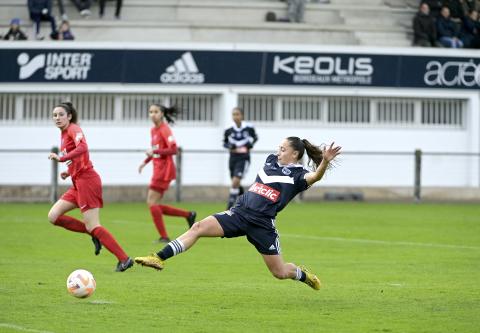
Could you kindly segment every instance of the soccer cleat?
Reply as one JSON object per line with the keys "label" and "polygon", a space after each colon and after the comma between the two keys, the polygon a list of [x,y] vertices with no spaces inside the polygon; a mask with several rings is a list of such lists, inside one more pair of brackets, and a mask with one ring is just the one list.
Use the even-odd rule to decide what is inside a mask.
{"label": "soccer cleat", "polygon": [[187,220],[189,227],[190,229],[195,222],[196,216],[197,215],[195,211],[191,211],[189,214],[188,218],[187,216]]}
{"label": "soccer cleat", "polygon": [[129,256],[127,259],[123,261],[119,261],[118,263],[115,271],[118,272],[123,272],[132,267],[134,262],[133,261]]}
{"label": "soccer cleat", "polygon": [[145,266],[151,267],[157,270],[162,270],[164,267],[164,261],[155,253],[151,254],[151,255],[143,257],[136,257],[135,260],[136,263]]}
{"label": "soccer cleat", "polygon": [[95,252],[94,250],[95,255],[98,255],[99,254],[101,249],[102,249],[102,245],[98,238],[97,238],[93,236],[92,235],[92,239],[91,237],[93,243],[95,247]]}
{"label": "soccer cleat", "polygon": [[318,277],[307,269],[307,268],[303,266],[299,266],[300,269],[305,273],[306,277],[304,283],[308,285],[312,288],[316,290],[319,290],[321,287],[321,283]]}

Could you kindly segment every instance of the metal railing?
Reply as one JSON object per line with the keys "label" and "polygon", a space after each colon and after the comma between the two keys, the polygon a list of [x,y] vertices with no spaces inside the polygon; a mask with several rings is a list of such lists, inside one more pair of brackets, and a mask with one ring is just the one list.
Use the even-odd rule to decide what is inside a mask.
{"label": "metal railing", "polygon": [[[437,158],[441,159],[454,157],[475,158],[475,164],[468,160],[464,167],[472,169],[469,171],[480,180],[480,153],[452,152],[424,152],[418,149],[410,152],[366,151],[361,152],[349,151],[343,152],[342,156],[348,157],[361,156],[367,156],[371,159],[389,157],[388,159],[384,159],[396,164],[395,157],[407,158],[412,160],[413,166],[412,185],[413,191],[413,200],[419,202],[422,198],[422,170],[424,162],[426,158],[433,159]],[[184,168],[183,161],[185,155],[203,155],[210,154],[227,156],[227,151],[218,149],[184,149],[180,148],[175,158],[177,174],[177,178],[175,184],[175,197],[176,201],[182,201],[183,171]],[[51,163],[50,187],[49,196],[51,201],[54,202],[58,199],[58,180],[59,164],[53,160]],[[40,149],[0,149],[0,154],[24,154],[43,153],[47,154],[50,152],[58,153],[58,147],[54,147],[50,150]],[[144,153],[145,149],[91,149],[90,153],[122,154],[131,153]],[[269,150],[254,150],[251,155],[266,155],[273,152]],[[431,165],[436,165],[436,160],[427,161],[427,166],[426,170],[432,171]],[[392,169],[392,176],[402,168],[399,165],[398,169]],[[472,184],[477,188],[480,184]],[[437,172],[443,176],[441,172]],[[448,162],[454,164],[456,163]]]}

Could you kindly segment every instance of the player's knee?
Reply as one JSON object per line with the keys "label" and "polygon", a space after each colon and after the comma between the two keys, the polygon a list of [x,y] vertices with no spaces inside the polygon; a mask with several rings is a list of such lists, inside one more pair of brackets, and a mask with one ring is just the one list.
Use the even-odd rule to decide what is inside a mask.
{"label": "player's knee", "polygon": [[48,219],[50,223],[55,224],[55,222],[58,218],[59,217],[58,213],[54,212],[55,211],[50,210],[48,214]]}
{"label": "player's knee", "polygon": [[202,227],[201,223],[197,222],[196,221],[188,231],[194,234],[199,235],[201,234],[203,228]]}

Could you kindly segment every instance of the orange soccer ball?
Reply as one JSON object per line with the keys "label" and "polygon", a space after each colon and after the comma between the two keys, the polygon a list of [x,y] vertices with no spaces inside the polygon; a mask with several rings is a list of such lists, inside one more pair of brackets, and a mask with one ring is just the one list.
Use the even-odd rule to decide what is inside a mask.
{"label": "orange soccer ball", "polygon": [[83,269],[79,269],[74,271],[68,276],[67,281],[67,289],[70,294],[75,297],[80,298],[86,298],[92,295],[96,288],[96,282],[93,276],[89,271]]}

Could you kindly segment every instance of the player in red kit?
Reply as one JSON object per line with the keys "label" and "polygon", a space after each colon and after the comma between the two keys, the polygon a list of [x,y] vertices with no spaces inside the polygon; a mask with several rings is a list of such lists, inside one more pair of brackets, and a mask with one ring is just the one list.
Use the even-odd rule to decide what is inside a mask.
{"label": "player in red kit", "polygon": [[139,167],[138,171],[141,173],[144,167],[153,159],[153,174],[147,196],[147,203],[149,207],[153,221],[160,235],[159,242],[170,242],[163,220],[163,215],[183,217],[187,220],[189,227],[195,222],[196,212],[192,211],[187,211],[170,206],[161,204],[164,193],[168,190],[170,182],[176,178],[176,170],[173,157],[177,152],[177,145],[170,128],[168,125],[174,123],[174,118],[178,112],[177,108],[173,107],[168,108],[158,104],[152,104],[149,108],[149,115],[154,125],[151,129],[151,144],[152,148],[146,151],[147,157]]}
{"label": "player in red kit", "polygon": [[[71,103],[65,102],[56,106],[53,110],[53,119],[56,125],[61,131],[61,150],[60,154],[50,153],[49,159],[68,164],[68,171],[61,173],[61,178],[65,179],[70,176],[73,184],[52,207],[48,214],[48,218],[53,224],[75,232],[90,234],[95,245],[95,255],[99,254],[102,245],[118,258],[116,272],[122,272],[133,266],[133,261],[124,251],[107,229],[100,225],[99,214],[99,209],[103,207],[101,179],[94,169],[89,157],[88,146],[82,130],[77,124],[78,115],[76,110]],[[63,214],[79,207],[83,216],[83,221]]]}

